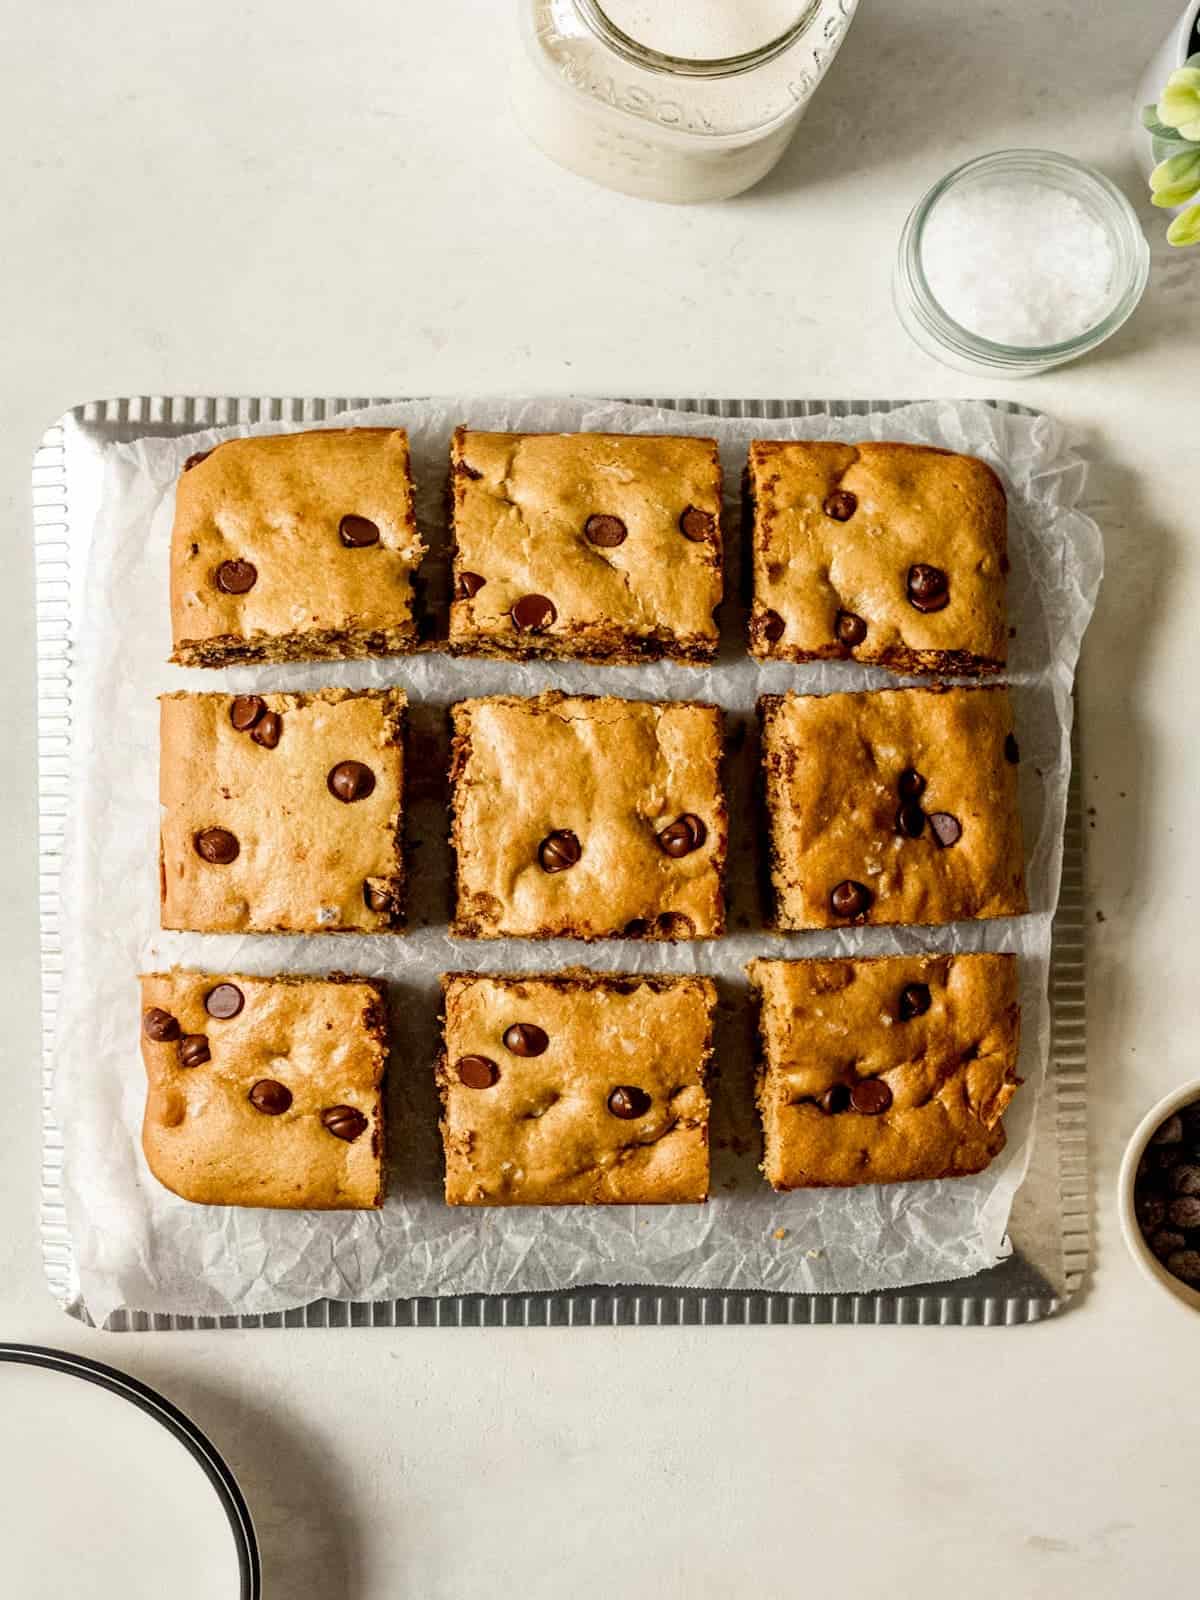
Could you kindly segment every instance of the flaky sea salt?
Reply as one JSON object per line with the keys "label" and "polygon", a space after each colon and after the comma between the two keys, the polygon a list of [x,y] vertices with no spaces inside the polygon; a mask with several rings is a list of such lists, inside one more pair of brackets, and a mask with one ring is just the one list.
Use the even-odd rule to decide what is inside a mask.
{"label": "flaky sea salt", "polygon": [[965,329],[991,341],[1022,347],[1044,346],[1072,339],[1098,324],[1110,304],[1116,262],[1109,234],[1077,198],[1051,185],[1032,181],[971,184],[951,190],[935,204],[924,226],[921,254],[927,284],[944,311]]}

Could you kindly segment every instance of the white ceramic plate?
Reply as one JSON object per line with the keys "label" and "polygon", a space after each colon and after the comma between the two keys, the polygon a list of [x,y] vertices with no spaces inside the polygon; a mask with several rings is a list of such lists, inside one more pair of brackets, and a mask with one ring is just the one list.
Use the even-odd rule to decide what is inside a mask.
{"label": "white ceramic plate", "polygon": [[0,1344],[0,1460],[3,1464],[1,1591],[24,1600],[61,1600],[65,1595],[118,1594],[129,1600],[259,1600],[259,1556],[249,1512],[229,1469],[195,1424],[154,1391],[114,1369],[65,1353],[33,1347]]}

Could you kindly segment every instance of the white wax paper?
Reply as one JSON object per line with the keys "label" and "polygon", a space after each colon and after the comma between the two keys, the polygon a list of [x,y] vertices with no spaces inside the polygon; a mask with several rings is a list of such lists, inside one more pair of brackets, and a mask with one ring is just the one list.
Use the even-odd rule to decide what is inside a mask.
{"label": "white wax paper", "polygon": [[[334,420],[409,428],[422,526],[431,545],[431,597],[445,594],[441,496],[451,430],[461,420],[485,428],[699,432],[719,437],[727,482],[728,573],[721,658],[713,668],[456,661],[439,652],[378,661],[196,670],[169,667],[168,553],[175,480],[187,455],[237,433],[282,431],[293,424],[271,423],[105,447],[99,517],[80,537],[72,588],[79,600],[73,795],[63,884],[64,974],[55,1062],[56,1106],[65,1141],[64,1186],[83,1299],[97,1322],[118,1307],[190,1314],[265,1313],[326,1296],[355,1299],[633,1284],[811,1292],[865,1290],[966,1277],[997,1260],[1013,1195],[1026,1170],[1048,1046],[1047,970],[1067,792],[1073,671],[1102,570],[1100,532],[1076,507],[1085,472],[1052,419],[1006,416],[979,403],[939,402],[842,419],[730,420],[578,400],[483,400],[459,397],[380,406]],[[752,858],[752,710],[760,692],[879,686],[896,680],[850,663],[758,666],[744,652],[737,498],[746,442],[753,437],[913,440],[981,455],[1001,473],[1010,495],[1011,661],[1032,914],[933,930],[872,928],[793,935],[762,933]],[[445,706],[464,695],[551,688],[652,698],[709,699],[727,708],[730,738],[731,932],[725,939],[684,945],[451,940],[446,933]],[[600,969],[713,973],[720,988],[711,1201],[702,1207],[455,1209],[443,1205],[432,1064],[438,1048],[439,972],[457,969],[550,969],[581,962]],[[413,895],[407,935],[211,936],[162,932],[158,925],[157,695],[164,690],[300,689],[326,684],[404,686],[413,702],[409,756]],[[1009,1147],[984,1175],[958,1180],[775,1195],[762,1180],[749,1070],[752,1023],[743,968],[750,957],[991,949],[1021,954],[1024,1086],[1008,1114]],[[356,971],[390,980],[396,1036],[389,1091],[391,1185],[381,1213],[301,1213],[192,1206],[162,1189],[146,1170],[139,1137],[144,1095],[137,973],[173,965],[218,971]]]}

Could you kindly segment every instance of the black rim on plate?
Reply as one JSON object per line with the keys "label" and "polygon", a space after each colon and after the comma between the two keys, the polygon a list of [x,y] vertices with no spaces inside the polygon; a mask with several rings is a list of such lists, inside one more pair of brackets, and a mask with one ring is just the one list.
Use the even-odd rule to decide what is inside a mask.
{"label": "black rim on plate", "polygon": [[158,1422],[181,1443],[206,1474],[228,1518],[238,1556],[241,1600],[261,1600],[261,1568],[258,1546],[249,1510],[232,1472],[213,1445],[190,1418],[154,1390],[125,1373],[101,1363],[63,1351],[38,1346],[0,1343],[0,1361],[39,1367],[72,1376],[105,1389],[137,1407]]}

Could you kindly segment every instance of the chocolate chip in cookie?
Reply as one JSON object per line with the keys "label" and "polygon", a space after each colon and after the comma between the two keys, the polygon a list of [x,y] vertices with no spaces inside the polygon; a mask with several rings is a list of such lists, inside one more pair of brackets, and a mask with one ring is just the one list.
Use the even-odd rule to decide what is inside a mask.
{"label": "chocolate chip in cookie", "polygon": [[348,760],[336,764],[327,775],[327,786],[331,794],[344,803],[350,803],[366,798],[374,791],[376,783],[375,776],[371,768],[358,760]]}
{"label": "chocolate chip in cookie", "polygon": [[627,526],[621,518],[608,514],[594,514],[588,517],[584,525],[584,534],[589,543],[600,548],[614,548],[622,544],[627,537]]}
{"label": "chocolate chip in cookie", "polygon": [[232,863],[240,854],[240,844],[235,835],[227,829],[216,827],[210,827],[196,834],[193,841],[196,852],[209,864],[227,865]]}
{"label": "chocolate chip in cookie", "polygon": [[919,612],[930,613],[939,611],[949,605],[950,595],[949,579],[944,570],[927,563],[916,563],[909,568],[907,580],[907,594],[910,602]]}
{"label": "chocolate chip in cookie", "polygon": [[657,834],[657,841],[664,853],[673,858],[681,858],[702,847],[707,838],[707,829],[702,819],[692,813],[684,813]]}
{"label": "chocolate chip in cookie", "polygon": [[548,1036],[544,1030],[535,1024],[520,1022],[509,1025],[503,1036],[503,1043],[510,1052],[521,1057],[535,1057],[544,1053],[548,1047],[549,1041]]}
{"label": "chocolate chip in cookie", "polygon": [[607,1100],[607,1108],[612,1115],[623,1120],[631,1120],[643,1116],[650,1110],[652,1102],[649,1094],[636,1086],[618,1086],[611,1091]]}
{"label": "chocolate chip in cookie", "polygon": [[161,1008],[151,1007],[144,1012],[142,1021],[143,1031],[147,1038],[155,1042],[168,1042],[178,1039],[181,1033],[180,1023],[172,1014]]}
{"label": "chocolate chip in cookie", "polygon": [[263,1079],[257,1081],[251,1088],[248,1095],[251,1104],[260,1112],[266,1115],[273,1116],[282,1114],[290,1108],[293,1098],[291,1091],[284,1085],[276,1080]]}
{"label": "chocolate chip in cookie", "polygon": [[232,595],[240,595],[246,593],[254,587],[258,576],[257,568],[250,562],[243,560],[226,560],[218,566],[215,577],[216,586],[223,592]]}
{"label": "chocolate chip in cookie", "polygon": [[510,613],[513,623],[520,631],[527,632],[541,631],[553,624],[558,614],[553,603],[548,597],[538,594],[528,594],[517,600],[512,607]]}
{"label": "chocolate chip in cookie", "polygon": [[866,915],[873,903],[874,895],[867,886],[855,880],[843,880],[834,887],[830,894],[830,906],[835,916],[846,919],[855,919]]}
{"label": "chocolate chip in cookie", "polygon": [[582,847],[576,834],[570,830],[554,830],[542,840],[537,851],[540,864],[546,873],[557,873],[568,869],[578,863],[582,855]]}
{"label": "chocolate chip in cookie", "polygon": [[341,542],[346,548],[365,548],[379,543],[381,535],[378,525],[370,519],[356,514],[347,514],[340,520],[339,531]]}

